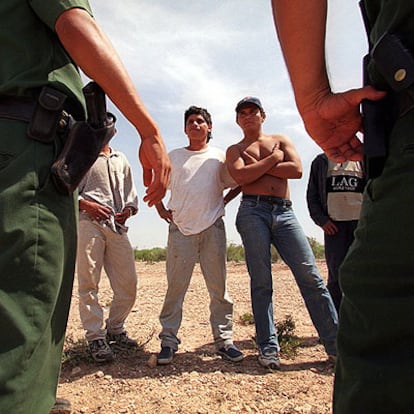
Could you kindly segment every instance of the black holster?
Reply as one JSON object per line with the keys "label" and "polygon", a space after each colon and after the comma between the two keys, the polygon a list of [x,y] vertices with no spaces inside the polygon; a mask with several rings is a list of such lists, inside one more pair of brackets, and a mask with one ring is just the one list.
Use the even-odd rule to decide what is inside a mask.
{"label": "black holster", "polygon": [[[392,94],[388,94],[382,99],[377,101],[373,101],[365,99],[361,103],[361,109],[363,122],[364,144],[364,162],[366,174],[369,179],[378,177],[382,172],[388,153],[388,145],[389,135],[396,118],[395,109],[395,103]],[[364,59],[364,85],[369,85],[367,70],[367,65],[370,57],[368,54]]]}
{"label": "black holster", "polygon": [[403,43],[399,35],[385,33],[371,49],[370,54],[364,58],[364,85],[370,84],[367,67],[370,60],[374,61],[376,69],[380,72],[387,84],[387,95],[379,101],[363,101],[361,106],[363,117],[364,139],[364,156],[367,174],[369,178],[375,178],[381,174],[388,154],[389,138],[392,129],[397,119],[414,109],[414,58],[412,53]]}
{"label": "black holster", "polygon": [[66,194],[70,194],[77,188],[81,181],[98,157],[102,147],[110,141],[114,134],[115,124],[115,117],[108,113],[108,120],[111,119],[109,124],[99,129],[94,128],[86,122],[77,122],[69,121],[72,123],[63,149],[54,163],[51,168],[52,178],[59,192]]}
{"label": "black holster", "polygon": [[77,188],[81,181],[98,157],[104,145],[106,145],[115,134],[115,123],[116,119],[113,114],[106,112],[105,94],[101,88],[94,82],[90,82],[83,90],[86,100],[88,115],[88,121],[75,122],[72,117],[68,116],[68,134],[63,149],[54,163],[51,168],[52,178],[59,192],[66,194],[70,194]]}

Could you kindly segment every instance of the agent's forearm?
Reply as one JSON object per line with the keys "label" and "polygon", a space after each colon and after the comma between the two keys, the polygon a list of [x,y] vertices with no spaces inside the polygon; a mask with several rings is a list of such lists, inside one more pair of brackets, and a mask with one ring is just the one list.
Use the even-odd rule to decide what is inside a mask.
{"label": "agent's forearm", "polygon": [[309,106],[318,101],[318,97],[330,93],[330,87],[326,69],[325,54],[325,41],[327,6],[326,0],[272,0],[273,13],[275,25],[289,73],[294,91],[297,106],[301,114],[306,111]]}
{"label": "agent's forearm", "polygon": [[147,137],[160,136],[157,126],[147,111],[136,90],[122,62],[110,41],[93,18],[85,10],[74,8],[62,13],[55,24],[56,31],[64,47],[75,62],[87,75],[98,83],[104,90],[112,101],[132,124],[136,127],[143,140]]}

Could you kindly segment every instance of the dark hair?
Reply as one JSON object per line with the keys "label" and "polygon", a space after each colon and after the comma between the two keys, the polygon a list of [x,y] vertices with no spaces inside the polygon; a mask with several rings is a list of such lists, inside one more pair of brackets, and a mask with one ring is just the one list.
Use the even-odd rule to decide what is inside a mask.
{"label": "dark hair", "polygon": [[[197,115],[201,115],[209,126],[213,125],[212,124],[212,121],[211,116],[207,109],[195,106],[191,106],[185,111],[184,118],[184,128],[186,125],[186,123],[189,117],[194,114]],[[207,138],[207,143],[212,137],[211,130],[210,132],[209,130]]]}

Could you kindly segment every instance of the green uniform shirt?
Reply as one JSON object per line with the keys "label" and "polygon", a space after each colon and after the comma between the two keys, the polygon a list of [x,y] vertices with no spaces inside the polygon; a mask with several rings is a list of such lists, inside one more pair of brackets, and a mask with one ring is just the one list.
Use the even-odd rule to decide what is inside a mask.
{"label": "green uniform shirt", "polygon": [[[365,7],[367,16],[370,27],[370,31],[369,36],[371,44],[375,45],[379,38],[386,32],[399,34],[403,36],[410,34],[409,44],[408,45],[414,54],[414,2],[411,0],[363,0]],[[378,87],[385,87],[382,77],[378,73],[373,64],[371,64],[369,70],[373,83]]]}
{"label": "green uniform shirt", "polygon": [[0,95],[25,96],[36,97],[43,86],[47,84],[63,92],[68,95],[68,103],[73,106],[77,116],[83,116],[84,110],[79,101],[83,104],[82,83],[77,68],[60,43],[54,29],[56,20],[63,11],[73,8],[82,8],[92,15],[88,0],[0,0],[0,17],[1,21],[0,30]]}

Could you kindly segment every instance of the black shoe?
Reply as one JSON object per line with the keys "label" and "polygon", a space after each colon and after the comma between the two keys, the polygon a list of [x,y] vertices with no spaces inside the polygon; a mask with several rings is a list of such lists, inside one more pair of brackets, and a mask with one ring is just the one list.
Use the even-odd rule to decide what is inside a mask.
{"label": "black shoe", "polygon": [[160,365],[166,365],[170,363],[171,363],[172,360],[175,352],[171,347],[165,346],[166,347],[161,347],[161,350],[157,358],[157,363]]}
{"label": "black shoe", "polygon": [[107,333],[106,338],[106,339],[109,345],[114,344],[122,348],[134,348],[138,347],[138,345],[137,341],[129,337],[126,331],[124,331],[119,334],[113,334]]}
{"label": "black shoe", "polygon": [[239,362],[243,360],[244,356],[242,352],[233,344],[231,344],[221,348],[216,352],[224,359],[226,359],[233,362]]}
{"label": "black shoe", "polygon": [[71,404],[68,400],[61,398],[56,398],[55,403],[51,410],[49,414],[71,414]]}
{"label": "black shoe", "polygon": [[105,339],[99,339],[89,342],[89,350],[92,357],[96,362],[109,362],[113,360],[114,356],[112,351]]}

